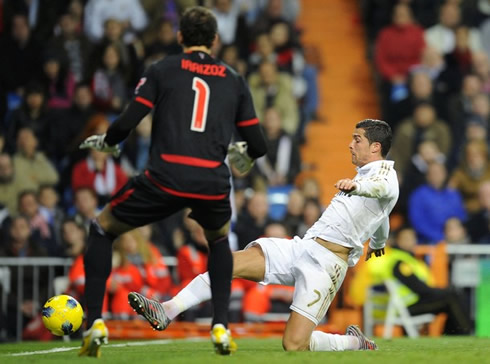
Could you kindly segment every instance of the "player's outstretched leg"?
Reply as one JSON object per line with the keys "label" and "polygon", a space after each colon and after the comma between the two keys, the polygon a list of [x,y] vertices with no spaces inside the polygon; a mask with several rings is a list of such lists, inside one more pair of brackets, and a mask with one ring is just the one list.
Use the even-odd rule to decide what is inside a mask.
{"label": "player's outstretched leg", "polygon": [[130,305],[137,313],[145,318],[155,330],[162,331],[167,328],[171,321],[166,314],[162,304],[155,300],[151,300],[138,293],[134,292],[130,292],[128,295],[128,301]]}
{"label": "player's outstretched leg", "polygon": [[107,327],[102,319],[96,319],[93,323],[89,330],[88,330],[83,333],[82,346],[79,352],[79,356],[88,356],[95,357],[99,358],[101,356],[100,345],[108,343],[108,335],[109,333]]}
{"label": "player's outstretched leg", "polygon": [[359,350],[378,350],[378,348],[374,341],[367,338],[361,330],[357,325],[351,325],[347,327],[346,331],[346,335],[350,336],[354,336],[358,338],[359,340],[360,346]]}
{"label": "player's outstretched leg", "polygon": [[211,331],[211,339],[215,349],[215,352],[220,355],[229,355],[237,350],[237,346],[232,338],[230,330],[226,329],[223,324],[214,324]]}

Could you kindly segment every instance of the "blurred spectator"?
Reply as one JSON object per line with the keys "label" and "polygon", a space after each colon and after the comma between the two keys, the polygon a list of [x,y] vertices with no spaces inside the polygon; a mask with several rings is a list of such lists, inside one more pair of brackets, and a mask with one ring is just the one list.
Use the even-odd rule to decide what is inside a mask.
{"label": "blurred spectator", "polygon": [[301,190],[305,198],[310,199],[315,199],[319,201],[321,200],[321,189],[318,180],[313,177],[309,177],[305,179],[304,179],[301,185]]}
{"label": "blurred spectator", "polygon": [[16,14],[25,14],[26,18],[28,21],[28,25],[32,32],[33,37],[40,42],[44,42],[49,39],[53,32],[55,24],[65,5],[65,1],[25,0],[17,0],[13,1],[5,1],[5,8],[4,15],[6,21],[9,25],[12,18]]}
{"label": "blurred spectator", "polygon": [[296,231],[296,235],[303,237],[308,229],[310,229],[313,225],[320,217],[322,213],[322,209],[318,201],[314,199],[308,199],[305,203],[302,220],[298,227]]}
{"label": "blurred spectator", "polygon": [[481,91],[487,94],[490,94],[490,64],[489,57],[485,52],[481,51],[482,52],[477,52],[473,53],[472,58],[472,65],[473,73],[477,75],[480,80],[482,84]]}
{"label": "blurred spectator", "polygon": [[[287,235],[291,237],[295,235],[299,227],[302,222],[303,217],[303,213],[305,205],[305,198],[303,194],[300,190],[294,189],[290,191],[286,214],[282,220],[282,224],[283,223],[287,229]],[[266,237],[271,235],[265,234]]]}
{"label": "blurred spectator", "polygon": [[467,144],[464,149],[464,157],[459,166],[452,174],[449,181],[449,186],[458,190],[462,194],[466,209],[468,213],[472,214],[477,212],[479,208],[478,195],[478,191],[481,184],[486,181],[490,180],[490,164],[488,158],[488,148],[486,142],[472,141]]}
{"label": "blurred spectator", "polygon": [[75,209],[74,220],[79,224],[85,227],[87,234],[88,234],[90,222],[97,216],[98,210],[98,201],[97,196],[95,192],[92,188],[88,187],[82,187],[74,191],[74,199]]}
{"label": "blurred spectator", "polygon": [[471,214],[467,222],[466,227],[471,237],[471,243],[490,244],[490,181],[488,180],[479,185],[478,195],[479,209],[475,213]]}
{"label": "blurred spectator", "polygon": [[[17,214],[18,196],[20,192],[30,188],[30,183],[26,182],[25,178],[15,172],[11,156],[6,153],[0,153],[0,204],[4,205],[7,209],[9,214],[14,216]],[[6,217],[2,215],[2,220]]]}
{"label": "blurred spectator", "polygon": [[[432,79],[434,91],[442,96],[442,102],[445,102],[444,98],[460,92],[462,79],[463,75],[454,63],[447,62],[441,53],[435,48],[431,46],[426,46],[423,51],[421,61],[411,68],[411,72],[424,72]],[[442,103],[444,108],[440,109],[445,111],[446,104]],[[440,116],[447,116],[444,114]]]}
{"label": "blurred spectator", "polygon": [[40,207],[39,210],[44,219],[49,225],[54,234],[54,238],[58,245],[61,245],[62,241],[61,232],[62,223],[65,217],[65,213],[58,205],[59,201],[59,197],[57,192],[52,185],[43,185],[39,187],[38,196],[38,202]]}
{"label": "blurred spectator", "polygon": [[487,17],[487,18],[481,25],[480,29],[481,33],[482,47],[486,53],[488,58],[490,58],[490,17]]}
{"label": "blurred spectator", "polygon": [[268,213],[269,206],[266,193],[261,192],[255,192],[251,198],[247,202],[246,210],[242,211],[238,216],[237,222],[235,228],[235,232],[238,239],[239,250],[244,249],[247,244],[255,240],[264,234],[264,230],[269,222]]}
{"label": "blurred spectator", "polygon": [[296,177],[301,169],[301,160],[298,146],[296,141],[291,135],[287,134],[281,126],[281,119],[278,111],[273,108],[268,108],[264,114],[263,124],[267,145],[267,154],[257,160],[257,167],[260,173],[266,180],[266,184],[273,186],[280,186],[289,184],[293,184]]}
{"label": "blurred spectator", "polygon": [[218,27],[218,33],[221,41],[223,45],[229,45],[234,43],[237,31],[238,21],[243,1],[241,0],[213,0],[213,6],[211,9],[216,18]]}
{"label": "blurred spectator", "polygon": [[274,46],[270,37],[269,33],[263,33],[258,35],[255,39],[255,50],[251,54],[249,58],[249,62],[251,66],[251,71],[257,71],[261,63],[266,62],[276,63],[277,56],[274,50]]}
{"label": "blurred spectator", "polygon": [[388,253],[376,261],[369,261],[366,265],[373,284],[382,284],[385,280],[394,279],[399,281],[398,293],[411,315],[446,313],[447,317],[444,330],[445,334],[455,335],[470,334],[471,326],[468,314],[464,308],[460,295],[452,287],[438,288],[434,287],[434,279],[426,263],[414,257],[415,248],[417,244],[415,232],[409,228],[401,228],[397,234],[395,244]]}
{"label": "blurred spectator", "polygon": [[467,244],[471,243],[470,237],[467,232],[465,227],[463,224],[462,220],[456,217],[452,217],[447,220],[444,227],[444,241],[449,244]]}
{"label": "blurred spectator", "polygon": [[265,61],[261,63],[258,71],[251,74],[249,78],[250,89],[259,120],[263,120],[264,115],[266,110],[271,107],[275,108],[279,112],[282,122],[282,126],[285,131],[291,135],[295,135],[299,124],[298,106],[293,96],[292,85],[292,80],[291,76],[285,73],[278,72],[277,67],[274,63]]}
{"label": "blurred spectator", "polygon": [[59,179],[57,171],[42,151],[37,151],[38,140],[31,128],[23,128],[19,130],[17,140],[17,152],[13,158],[15,173],[19,175],[19,178],[25,179],[29,184],[31,189],[37,191],[41,185],[56,185]]}
{"label": "blurred spectator", "polygon": [[277,222],[272,222],[274,223],[270,223],[265,227],[264,232],[264,236],[273,238],[277,238],[290,239],[291,234],[290,236],[288,233],[285,225],[281,223]]}
{"label": "blurred spectator", "polygon": [[59,163],[64,159],[70,159],[71,154],[78,149],[80,142],[79,137],[91,118],[94,116],[95,112],[93,105],[93,99],[89,84],[83,83],[78,83],[75,89],[73,104],[70,108],[61,113],[54,122],[52,135],[53,151],[52,159]]}
{"label": "blurred spectator", "polygon": [[43,70],[42,80],[47,91],[47,107],[51,109],[66,109],[71,106],[75,87],[75,79],[68,67],[67,60],[62,58],[61,54],[57,54],[57,51],[47,50],[44,55]]}
{"label": "blurred spectator", "polygon": [[138,0],[89,0],[85,6],[84,26],[84,30],[88,37],[94,42],[101,40],[103,36],[104,25],[107,20],[112,18],[118,20],[122,23],[124,31],[130,34],[141,31],[147,26],[148,20],[143,8]]}
{"label": "blurred spectator", "polygon": [[[29,25],[27,15],[16,13],[11,18],[11,31],[10,36],[4,38],[0,46],[3,55],[0,59],[0,79],[4,80],[6,90],[10,92],[14,92],[22,96],[24,87],[39,74],[40,66],[41,46],[32,38],[32,34]],[[11,4],[16,2],[7,2]]]}
{"label": "blurred spectator", "polygon": [[409,166],[408,166],[407,171],[403,178],[400,189],[400,195],[397,204],[402,213],[405,215],[407,208],[408,200],[413,191],[422,185],[426,183],[426,175],[430,164],[434,162],[441,164],[445,164],[446,158],[444,154],[439,149],[436,143],[431,140],[425,140],[420,143],[417,148],[417,152],[411,157]]}
{"label": "blurred spectator", "polygon": [[[257,33],[269,32],[271,28],[276,22],[283,21],[294,23],[300,11],[300,2],[297,0],[259,0],[259,7],[255,10],[259,11],[258,15],[252,28],[257,31]],[[253,15],[253,11],[249,13]]]}
{"label": "blurred spectator", "polygon": [[20,192],[18,199],[18,208],[20,214],[27,218],[28,221],[33,234],[35,234],[38,239],[39,245],[45,249],[49,256],[62,256],[62,251],[61,242],[56,240],[54,233],[54,227],[50,225],[45,216],[41,212],[37,197],[37,192],[30,190]]}
{"label": "blurred spectator", "polygon": [[465,76],[463,80],[461,92],[450,97],[448,103],[448,113],[449,117],[448,121],[452,132],[453,145],[449,160],[449,165],[451,168],[459,162],[459,157],[462,153],[461,150],[465,142],[466,121],[472,110],[472,101],[475,96],[480,93],[482,85],[480,79],[475,75],[470,74]]}
{"label": "blurred spectator", "polygon": [[67,11],[75,22],[75,29],[77,34],[79,35],[83,35],[83,28],[84,6],[84,1],[82,0],[69,0],[69,3],[67,7]]}
{"label": "blurred spectator", "polygon": [[[399,2],[394,2],[391,0],[364,0],[361,3],[362,11],[369,41],[373,40],[381,29],[390,23],[390,18],[394,8]],[[415,18],[420,25],[425,28],[434,25],[437,20],[437,14],[439,5],[439,1],[413,0],[403,1],[410,6]]]}
{"label": "blurred spectator", "polygon": [[466,123],[468,124],[472,122],[481,124],[487,131],[490,126],[490,102],[489,95],[481,93],[474,96],[471,101],[471,109],[470,113],[467,117]]}
{"label": "blurred spectator", "polygon": [[81,82],[88,79],[89,65],[89,58],[91,55],[93,46],[83,34],[79,33],[75,16],[67,12],[62,15],[59,20],[59,31],[57,35],[50,40],[48,48],[56,50],[64,59],[68,60],[69,68],[74,77],[76,82]]}
{"label": "blurred spectator", "polygon": [[18,133],[21,128],[31,128],[34,132],[40,144],[40,149],[44,151],[50,150],[49,143],[52,126],[55,120],[53,113],[47,109],[46,96],[42,84],[33,82],[26,86],[25,95],[22,103],[20,107],[14,110],[6,120],[6,148],[9,153],[14,153],[16,149],[16,141],[18,137]]}
{"label": "blurred spectator", "polygon": [[449,62],[453,62],[458,69],[461,74],[464,75],[468,74],[471,70],[472,60],[472,51],[470,43],[471,30],[465,26],[458,26],[455,30],[455,45],[454,49],[451,53],[446,56]]}
{"label": "blurred spectator", "polygon": [[286,71],[293,75],[301,75],[305,66],[305,62],[302,53],[293,40],[293,34],[291,34],[292,30],[287,22],[277,22],[271,27],[270,34],[270,39],[276,55],[276,63],[281,71]]}
{"label": "blurred spectator", "polygon": [[94,150],[90,150],[89,154],[86,159],[75,164],[72,171],[72,181],[71,185],[73,192],[82,187],[88,187],[93,189],[96,193],[100,203],[104,203],[108,201],[110,197],[126,183],[128,178],[118,163],[111,156],[106,153]]}
{"label": "blurred spectator", "polygon": [[219,58],[225,63],[231,67],[237,72],[244,77],[247,73],[247,63],[243,60],[239,58],[239,53],[238,48],[234,45],[230,45],[228,46],[224,46],[221,50],[221,55]]}
{"label": "blurred spectator", "polygon": [[121,59],[121,48],[115,44],[108,44],[104,49],[100,60],[100,64],[93,76],[92,83],[92,88],[94,96],[94,103],[99,111],[116,113],[121,111],[126,102],[128,95],[128,91],[126,86],[125,73],[123,69],[123,65]]}
{"label": "blurred spectator", "polygon": [[461,195],[458,191],[446,186],[447,173],[445,165],[435,162],[429,164],[426,176],[427,183],[414,190],[409,199],[408,210],[410,222],[416,232],[420,242],[430,244],[434,244],[438,243],[444,239],[444,227],[447,220],[452,217],[456,217],[462,220],[466,219],[466,213]]}
{"label": "blurred spectator", "polygon": [[393,131],[396,131],[399,122],[411,116],[418,103],[425,101],[433,104],[438,117],[442,117],[448,113],[444,108],[445,104],[442,99],[442,95],[433,88],[432,80],[426,72],[412,72],[409,81],[409,95],[408,97],[391,104],[390,118],[388,119]]}
{"label": "blurred spectator", "polygon": [[408,74],[410,67],[420,62],[423,49],[425,45],[422,28],[414,23],[411,9],[406,4],[398,4],[393,11],[392,25],[388,26],[381,30],[376,40],[375,59],[376,67],[382,78],[382,83],[381,87],[383,111],[384,115],[388,117],[389,107],[390,103],[400,100],[408,96],[407,81]]}
{"label": "blurred spectator", "polygon": [[[455,49],[456,43],[456,37],[455,32],[459,25],[461,25],[461,11],[458,4],[447,2],[441,6],[439,16],[439,22],[425,31],[425,39],[428,44],[436,49],[444,55],[449,54]],[[481,50],[482,47],[479,30],[475,28],[471,28],[469,31],[469,40],[468,38],[469,47],[473,52]]]}
{"label": "blurred spectator", "polygon": [[125,142],[124,145],[121,156],[121,166],[127,175],[134,175],[142,172],[146,166],[149,154],[152,123],[152,118],[151,114],[149,114],[143,118]]}
{"label": "blurred spectator", "polygon": [[142,237],[138,230],[133,230],[120,236],[116,242],[114,247],[115,253],[113,270],[108,282],[109,291],[112,295],[111,304],[111,312],[117,318],[125,318],[136,315],[133,311],[127,304],[127,294],[132,291],[139,292],[144,295],[160,301],[169,296],[172,283],[169,273],[168,268],[165,264],[158,250]]}
{"label": "blurred spectator", "polygon": [[147,56],[152,56],[158,54],[163,56],[181,53],[183,48],[178,44],[174,27],[171,21],[164,19],[159,21],[156,34],[156,39],[150,44],[146,48],[146,52]]}
{"label": "blurred spectator", "polygon": [[[41,268],[37,276],[37,282],[34,281],[34,272],[32,266],[22,267],[23,275],[18,274],[19,266],[12,266],[10,269],[11,278],[10,285],[11,289],[7,298],[7,335],[11,338],[15,338],[16,328],[16,319],[18,310],[22,311],[22,326],[24,327],[32,318],[36,316],[42,303],[44,303],[47,298],[46,294],[47,290],[47,281],[39,278],[44,276],[47,273],[45,269]],[[37,244],[32,235],[27,219],[21,215],[13,218],[8,228],[8,236],[5,242],[0,247],[0,257],[39,257],[46,256],[45,250]],[[39,293],[38,302],[34,301],[33,293],[35,284],[39,287]],[[21,305],[19,307],[18,298],[20,294],[22,297]],[[23,292],[18,291],[19,286],[23,288]],[[22,278],[22,285],[17,279]]]}
{"label": "blurred spectator", "polygon": [[449,128],[444,121],[437,119],[434,108],[430,103],[422,102],[415,107],[413,117],[402,122],[394,134],[393,141],[393,145],[390,154],[391,159],[395,160],[395,167],[400,177],[404,177],[408,170],[410,159],[421,142],[427,140],[431,140],[435,142],[441,152],[445,155],[449,154],[451,143],[451,136]]}
{"label": "blurred spectator", "polygon": [[135,85],[139,79],[140,75],[143,71],[141,67],[145,52],[143,43],[136,37],[129,42],[124,40],[124,24],[120,21],[111,17],[104,24],[104,36],[95,49],[93,57],[92,69],[92,73],[96,71],[101,65],[101,60],[103,60],[107,47],[111,45],[118,48],[120,68],[125,81],[132,85]]}

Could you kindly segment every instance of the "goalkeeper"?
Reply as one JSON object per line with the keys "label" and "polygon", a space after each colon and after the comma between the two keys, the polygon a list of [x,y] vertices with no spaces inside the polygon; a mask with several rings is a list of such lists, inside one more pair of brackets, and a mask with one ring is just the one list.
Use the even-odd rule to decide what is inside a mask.
{"label": "goalkeeper", "polygon": [[[358,173],[354,179],[341,179],[334,185],[339,191],[318,221],[308,230],[303,238],[297,237],[293,239],[262,238],[252,242],[243,250],[233,253],[234,263],[233,276],[267,284],[282,284],[295,287],[291,307],[292,311],[283,335],[283,348],[289,351],[305,351],[377,350],[376,344],[365,336],[356,325],[349,326],[345,335],[336,335],[314,330],[325,315],[344,279],[348,266],[354,266],[362,255],[364,242],[370,237],[366,260],[383,255],[389,231],[389,215],[397,200],[399,192],[397,176],[393,166],[394,162],[385,160],[391,144],[391,129],[385,121],[367,119],[357,123],[349,148]],[[140,314],[144,316],[155,329],[164,330],[173,318],[187,309],[210,298],[209,277],[206,273],[198,276],[192,281],[171,300],[161,304],[134,292],[128,295],[130,305]]]}
{"label": "goalkeeper", "polygon": [[113,196],[110,202],[91,224],[87,249],[84,258],[86,277],[85,294],[88,316],[80,355],[100,356],[100,345],[107,342],[108,333],[101,316],[106,281],[111,271],[112,243],[115,238],[126,231],[163,219],[186,207],[193,209],[191,215],[204,229],[209,245],[208,267],[212,293],[213,313],[211,338],[217,354],[228,355],[235,347],[227,327],[227,320],[233,264],[228,238],[231,209],[229,200],[230,186],[230,174],[228,166],[224,163],[233,131],[237,128],[240,135],[247,143],[238,143],[230,147],[230,160],[240,173],[246,173],[252,166],[253,160],[266,153],[266,143],[257,119],[249,90],[243,78],[230,68],[210,55],[212,46],[217,40],[217,24],[214,15],[205,8],[195,7],[187,10],[181,18],[178,38],[183,47],[184,53],[166,58],[149,66],[137,85],[134,96],[126,109],[109,128],[106,135],[89,136],[82,144],[80,148],[92,148],[117,155],[119,151],[118,143],[122,142],[145,115],[153,111],[153,120],[149,161],[145,172],[133,178]]}

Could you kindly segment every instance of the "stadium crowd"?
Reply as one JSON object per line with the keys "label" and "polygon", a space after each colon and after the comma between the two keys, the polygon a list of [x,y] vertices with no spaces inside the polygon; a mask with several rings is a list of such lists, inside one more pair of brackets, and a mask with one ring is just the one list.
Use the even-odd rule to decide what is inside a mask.
{"label": "stadium crowd", "polygon": [[[257,162],[250,176],[234,179],[233,197],[234,217],[230,241],[233,249],[239,249],[260,236],[289,237],[304,234],[322,213],[321,192],[317,180],[299,177],[303,167],[300,150],[308,123],[316,119],[319,99],[316,77],[323,67],[314,47],[301,44],[301,30],[296,23],[301,4],[300,0],[97,0],[50,1],[0,0],[0,244],[0,257],[71,257],[74,261],[69,273],[68,293],[82,300],[84,287],[83,254],[89,223],[115,192],[133,175],[145,170],[152,124],[151,114],[140,123],[122,147],[122,155],[117,159],[103,152],[79,150],[78,146],[88,135],[103,133],[125,106],[146,66],[165,57],[182,51],[175,37],[180,13],[188,6],[204,5],[212,9],[218,20],[220,43],[212,52],[246,78],[268,143],[268,154]],[[452,243],[490,243],[490,167],[488,150],[490,113],[490,6],[487,1],[427,0],[361,0],[361,7],[367,34],[368,54],[378,81],[382,116],[393,127],[394,139],[391,155],[400,179],[401,192],[396,214],[417,233],[418,243],[435,244],[443,240]],[[137,291],[161,301],[173,295],[199,273],[206,271],[207,243],[201,227],[183,213],[123,235],[114,245],[115,255],[105,308],[107,316],[124,319],[135,316],[126,299],[128,291]],[[269,311],[287,312],[293,289],[277,286],[265,287],[238,279],[232,286],[231,320],[261,321]],[[32,303],[32,272],[24,272],[24,305],[16,307],[16,283],[8,298],[8,317],[1,318],[13,334],[15,315],[10,314],[22,309],[26,325],[46,297]],[[184,320],[209,315],[209,307],[204,306],[186,313]],[[164,257],[176,257],[176,267],[166,266]],[[276,195],[288,198],[276,202]]]}

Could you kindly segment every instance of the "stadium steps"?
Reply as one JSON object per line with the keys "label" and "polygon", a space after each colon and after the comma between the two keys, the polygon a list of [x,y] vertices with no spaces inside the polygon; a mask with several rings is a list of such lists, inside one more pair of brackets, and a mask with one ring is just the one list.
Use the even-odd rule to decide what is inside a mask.
{"label": "stadium steps", "polygon": [[319,75],[320,103],[319,115],[321,120],[310,122],[307,131],[307,141],[302,150],[302,156],[306,165],[313,166],[312,170],[303,174],[302,178],[312,175],[318,180],[322,189],[322,201],[325,206],[336,192],[333,186],[338,179],[355,176],[355,172],[348,149],[353,127],[357,121],[367,118],[379,118],[378,102],[371,70],[366,58],[366,49],[363,29],[357,0],[302,0],[301,4],[302,8],[298,24],[303,31],[302,40],[303,44],[318,47],[324,68]]}

